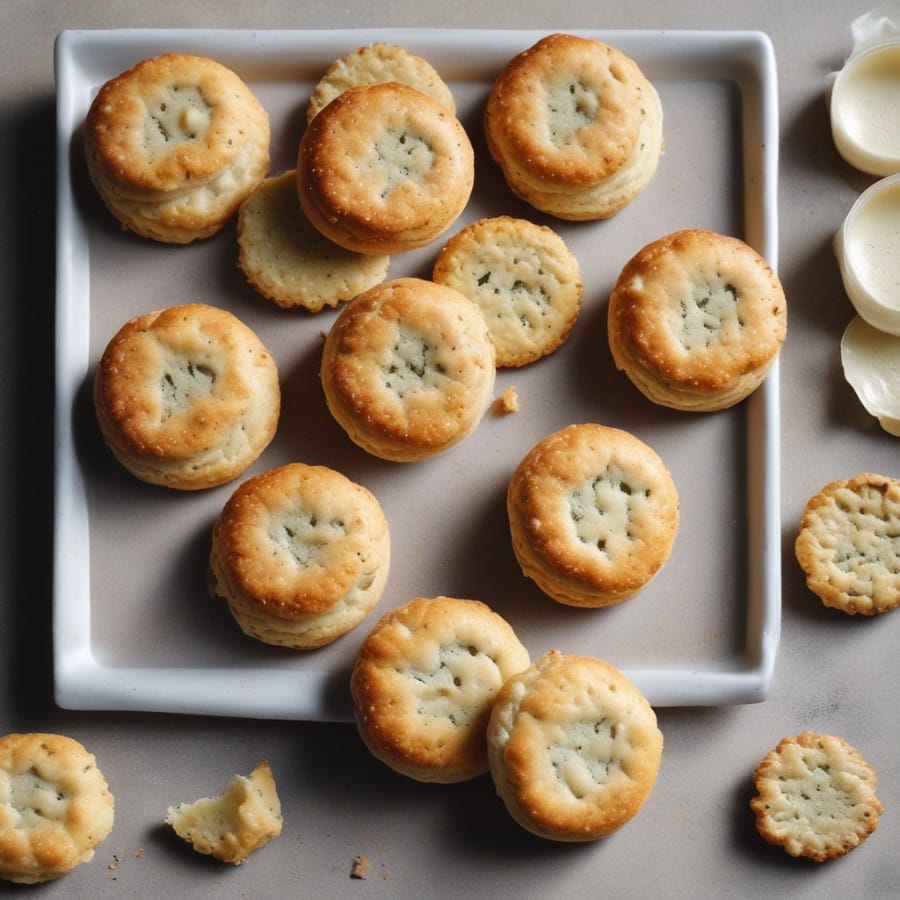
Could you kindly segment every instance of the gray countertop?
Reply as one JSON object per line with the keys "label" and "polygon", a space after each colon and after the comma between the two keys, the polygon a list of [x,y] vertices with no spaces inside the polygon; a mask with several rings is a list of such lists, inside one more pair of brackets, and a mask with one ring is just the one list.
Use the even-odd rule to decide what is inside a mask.
{"label": "gray countertop", "polygon": [[[786,4],[775,0],[628,4],[565,2],[560,4],[394,1],[386,11],[331,3],[155,2],[80,0],[8,0],[0,6],[3,185],[0,251],[3,428],[0,536],[0,731],[56,731],[75,737],[95,753],[117,799],[115,828],[90,863],[39,890],[0,885],[0,895],[54,897],[417,898],[599,896],[616,898],[895,897],[900,883],[900,731],[896,687],[900,679],[900,611],[867,621],[826,610],[807,590],[791,549],[805,500],[828,482],[867,470],[900,477],[900,445],[864,413],[841,375],[838,341],[852,314],[832,251],[832,237],[857,194],[873,180],[844,165],[831,143],[825,94],[828,74],[840,67],[851,46],[849,25],[869,4],[829,1]],[[370,756],[349,724],[126,712],[62,710],[54,704],[51,633],[54,172],[54,39],[65,28],[526,28],[550,31],[589,29],[744,29],[766,31],[774,45],[778,68],[780,124],[779,265],[790,309],[788,339],[781,355],[781,520],[783,602],[781,648],[766,701],[727,707],[661,708],[658,712],[666,750],[656,786],[639,816],[611,838],[591,845],[560,845],[534,839],[511,822],[487,777],[453,787],[419,784],[392,773]],[[758,838],[749,809],[754,765],[783,737],[804,729],[837,734],[858,747],[879,773],[879,796],[886,810],[869,842],[841,860],[817,866],[790,857]],[[220,792],[234,772],[248,772],[262,755],[273,765],[285,813],[284,833],[238,869],[192,854],[161,825],[168,804]],[[350,878],[356,855],[372,862],[367,879]]]}

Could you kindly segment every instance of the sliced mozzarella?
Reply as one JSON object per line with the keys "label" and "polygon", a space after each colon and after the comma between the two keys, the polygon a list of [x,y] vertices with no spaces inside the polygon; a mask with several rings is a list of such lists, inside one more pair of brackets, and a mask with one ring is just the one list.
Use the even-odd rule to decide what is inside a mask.
{"label": "sliced mozzarella", "polygon": [[890,434],[900,437],[900,336],[889,334],[874,328],[857,315],[847,327],[841,340],[841,358],[845,377],[868,412],[879,420],[881,427]]}

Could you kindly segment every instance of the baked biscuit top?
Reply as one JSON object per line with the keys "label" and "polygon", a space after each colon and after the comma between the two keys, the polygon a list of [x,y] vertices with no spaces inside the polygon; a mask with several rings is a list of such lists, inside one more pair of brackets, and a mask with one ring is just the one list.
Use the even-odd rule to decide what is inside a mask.
{"label": "baked biscuit top", "polygon": [[87,119],[87,133],[91,151],[107,176],[115,178],[120,194],[131,188],[145,200],[152,191],[163,195],[182,189],[190,189],[212,177],[237,159],[250,132],[267,143],[269,131],[268,115],[240,77],[221,64],[207,58],[181,54],[168,54],[144,60],[104,84],[90,107]]}

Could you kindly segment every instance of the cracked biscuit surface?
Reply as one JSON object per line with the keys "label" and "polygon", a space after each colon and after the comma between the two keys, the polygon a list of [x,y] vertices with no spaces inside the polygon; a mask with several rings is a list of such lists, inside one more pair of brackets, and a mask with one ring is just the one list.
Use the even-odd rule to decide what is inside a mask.
{"label": "cracked biscuit surface", "polygon": [[473,432],[491,402],[495,376],[495,351],[483,317],[475,304],[451,288],[416,278],[401,278],[383,282],[346,303],[326,337],[321,364],[321,380],[329,410],[356,444],[375,456],[394,461],[415,461],[443,452]]}
{"label": "cracked biscuit surface", "polygon": [[215,234],[237,211],[241,203],[266,176],[269,164],[270,125],[267,112],[243,80],[230,69],[206,57],[174,53],[146,59],[103,84],[89,109],[85,129],[85,145],[89,174],[106,205],[127,230],[166,243],[186,243]]}
{"label": "cracked biscuit surface", "polygon": [[856,749],[838,736],[804,731],[794,737],[786,737],[759,763],[753,776],[757,794],[750,800],[759,833],[768,842],[782,846],[789,855],[821,862],[843,856],[864,842],[876,829],[883,807],[875,795],[876,773]]}
{"label": "cracked biscuit surface", "polygon": [[727,408],[745,399],[761,384],[786,339],[787,307],[781,283],[766,261],[742,240],[706,230],[689,229],[673,232],[643,247],[622,269],[611,295],[608,310],[608,342],[616,365],[648,399],[660,405],[687,411],[714,411]]}
{"label": "cracked biscuit surface", "polygon": [[875,473],[864,472],[850,478],[832,481],[810,498],[803,514],[795,544],[795,555],[805,574],[808,587],[827,606],[851,614],[874,616],[900,607],[900,480]]}
{"label": "cracked biscuit surface", "polygon": [[646,698],[621,672],[602,660],[550,650],[527,669],[509,679],[496,698],[487,730],[489,766],[497,792],[514,819],[525,829],[545,839],[568,842],[596,840],[608,836],[634,817],[643,807],[653,788],[662,758],[663,738],[653,710]]}
{"label": "cracked biscuit surface", "polygon": [[150,483],[183,490],[195,490],[219,485],[241,474],[256,460],[274,436],[280,411],[280,389],[275,362],[254,332],[230,312],[204,304],[185,304],[147,313],[126,322],[106,345],[94,381],[94,403],[102,435],[118,460],[137,477]]}
{"label": "cracked biscuit surface", "polygon": [[488,771],[485,733],[493,699],[506,680],[529,665],[529,655],[509,624],[481,601],[446,597],[415,599],[383,616],[361,645],[350,681],[360,736],[374,756],[398,772],[421,781],[448,783],[471,779]]}
{"label": "cracked biscuit surface", "polygon": [[356,627],[379,601],[390,569],[390,537],[388,525],[377,499],[366,488],[329,467],[293,463],[255,475],[240,485],[227,501],[214,526],[210,563],[215,582],[215,593],[226,601],[233,616],[245,634],[265,643],[308,650],[329,643]]}
{"label": "cracked biscuit surface", "polygon": [[59,734],[23,733],[0,736],[0,878],[17,883],[33,884],[55,879],[93,858],[95,847],[109,835],[114,822],[114,799],[93,755],[76,740]]}
{"label": "cracked biscuit surface", "polygon": [[601,607],[618,603],[634,595],[656,575],[670,555],[676,535],[679,516],[678,494],[673,479],[658,454],[638,438],[623,430],[592,423],[571,425],[540,440],[519,463],[510,480],[507,493],[507,508],[513,548],[523,574],[532,579],[542,591],[559,603],[584,607]]}

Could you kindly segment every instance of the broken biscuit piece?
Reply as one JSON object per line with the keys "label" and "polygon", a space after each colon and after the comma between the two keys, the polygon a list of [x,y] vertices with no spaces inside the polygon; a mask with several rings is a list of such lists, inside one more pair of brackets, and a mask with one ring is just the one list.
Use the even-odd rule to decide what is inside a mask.
{"label": "broken biscuit piece", "polygon": [[261,760],[249,776],[235,775],[224,793],[220,797],[199,799],[193,803],[180,803],[168,808],[166,821],[180,837],[192,845],[194,850],[235,865],[242,863],[250,854],[281,833],[283,821],[280,802],[271,768],[266,760]]}

